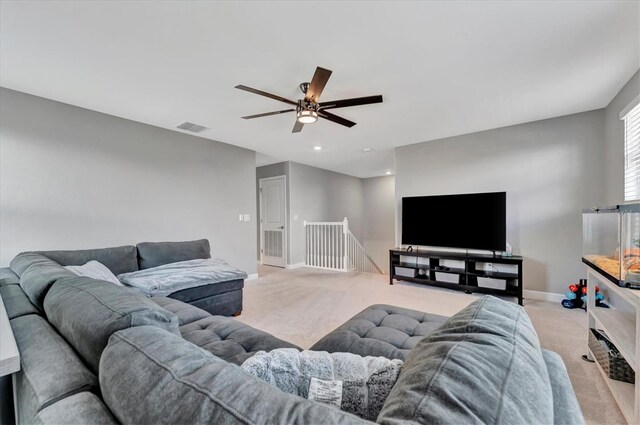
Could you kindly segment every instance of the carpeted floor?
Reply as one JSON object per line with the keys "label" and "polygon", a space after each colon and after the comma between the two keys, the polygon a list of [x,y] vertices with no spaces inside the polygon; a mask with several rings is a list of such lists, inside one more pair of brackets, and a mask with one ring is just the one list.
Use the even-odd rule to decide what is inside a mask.
{"label": "carpeted floor", "polygon": [[[352,272],[348,273],[332,272],[306,268],[291,270],[260,266],[259,271],[260,279],[247,282],[244,292],[244,309],[238,320],[306,348],[360,311],[372,304],[385,303],[445,315],[452,315],[476,299],[476,295],[407,283],[400,283],[390,287],[387,276]],[[560,354],[564,360],[586,420],[588,424],[622,424],[626,423],[595,365],[582,361],[580,356],[586,352],[587,337],[585,312],[581,310],[568,310],[555,303],[525,300],[525,307],[538,333],[542,346]]]}

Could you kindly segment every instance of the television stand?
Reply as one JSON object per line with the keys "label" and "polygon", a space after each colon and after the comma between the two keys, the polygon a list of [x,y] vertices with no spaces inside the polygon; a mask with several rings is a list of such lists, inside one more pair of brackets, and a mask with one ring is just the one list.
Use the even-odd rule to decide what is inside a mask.
{"label": "television stand", "polygon": [[[494,254],[473,254],[414,249],[410,251],[402,248],[397,248],[389,250],[389,283],[393,286],[393,280],[405,281],[463,291],[467,293],[487,293],[497,295],[517,297],[519,305],[523,305],[523,258],[519,256],[504,257]],[[504,266],[505,271],[491,270],[484,270],[487,264]],[[455,265],[446,266],[440,263],[448,261]]]}

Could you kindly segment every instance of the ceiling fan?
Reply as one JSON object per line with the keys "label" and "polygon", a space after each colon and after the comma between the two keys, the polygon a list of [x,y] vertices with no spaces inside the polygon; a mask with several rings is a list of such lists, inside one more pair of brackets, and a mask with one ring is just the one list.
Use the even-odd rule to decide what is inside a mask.
{"label": "ceiling fan", "polygon": [[241,117],[245,119],[251,119],[291,112],[296,112],[297,118],[293,128],[292,133],[300,132],[305,124],[315,123],[319,117],[350,128],[357,124],[356,123],[338,116],[327,111],[328,109],[332,109],[378,103],[383,101],[382,95],[371,96],[338,100],[325,102],[319,102],[320,97],[325,86],[333,71],[318,67],[313,76],[311,82],[305,82],[300,84],[300,89],[305,94],[304,98],[296,101],[292,100],[243,85],[237,85],[235,88],[257,94],[295,106],[295,108]]}

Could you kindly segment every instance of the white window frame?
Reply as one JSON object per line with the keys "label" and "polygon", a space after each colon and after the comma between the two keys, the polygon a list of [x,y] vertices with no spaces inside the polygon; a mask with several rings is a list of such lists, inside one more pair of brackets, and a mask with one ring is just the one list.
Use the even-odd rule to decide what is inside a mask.
{"label": "white window frame", "polygon": [[640,96],[638,96],[625,108],[620,112],[620,119],[624,121],[624,202],[634,202],[640,200]]}

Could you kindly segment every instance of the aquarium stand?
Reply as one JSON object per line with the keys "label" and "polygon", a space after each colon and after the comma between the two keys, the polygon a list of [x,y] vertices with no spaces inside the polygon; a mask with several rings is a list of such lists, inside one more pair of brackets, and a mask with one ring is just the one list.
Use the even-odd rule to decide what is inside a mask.
{"label": "aquarium stand", "polygon": [[[586,262],[587,266],[587,304],[588,326],[585,332],[590,332],[590,328],[602,330],[635,372],[636,376],[636,383],[634,384],[612,379],[600,364],[596,361],[596,365],[625,418],[629,424],[640,424],[640,389],[638,381],[638,369],[640,354],[640,292],[619,286],[619,283],[593,264]],[[611,308],[596,307],[595,301],[596,285],[600,289]],[[595,355],[587,346],[589,359],[596,359]]]}
{"label": "aquarium stand", "polygon": [[457,290],[469,293],[485,293],[504,296],[516,297],[519,304],[523,306],[523,258],[518,256],[503,257],[495,254],[473,254],[414,249],[410,251],[405,248],[397,248],[389,250],[389,283],[393,286],[394,280],[411,282]]}

